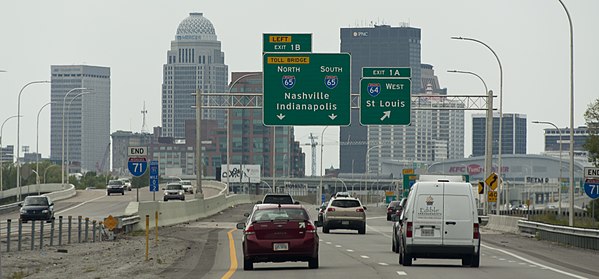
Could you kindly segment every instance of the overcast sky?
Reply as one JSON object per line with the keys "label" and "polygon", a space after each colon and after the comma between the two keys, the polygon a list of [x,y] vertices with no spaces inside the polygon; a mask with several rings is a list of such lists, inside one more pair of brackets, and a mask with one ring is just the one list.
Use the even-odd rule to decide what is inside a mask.
{"label": "overcast sky", "polygon": [[[111,67],[111,131],[122,130],[140,131],[142,122],[141,111],[144,101],[149,112],[147,117],[148,127],[161,125],[161,97],[162,67],[179,23],[191,12],[203,12],[214,26],[230,71],[261,71],[262,33],[313,33],[313,52],[340,52],[340,27],[361,27],[379,23],[397,26],[403,23],[421,29],[422,63],[432,64],[442,87],[448,88],[449,95],[482,95],[484,91],[481,82],[473,76],[447,73],[449,69],[472,71],[482,76],[489,88],[499,94],[499,67],[492,53],[481,45],[473,42],[450,40],[451,36],[471,37],[485,42],[495,50],[504,66],[503,113],[526,113],[528,120],[528,154],[538,154],[544,150],[543,125],[531,124],[532,120],[550,121],[561,127],[569,126],[570,83],[569,36],[567,16],[558,0],[425,0],[415,1],[393,0],[386,1],[320,0],[284,1],[280,0],[248,1],[164,1],[116,0],[94,1],[71,0],[67,1],[0,1],[0,71],[0,100],[0,123],[9,116],[17,114],[17,95],[22,86],[33,80],[50,80],[50,65],[81,64]],[[590,102],[599,97],[596,83],[599,61],[598,17],[599,0],[563,0],[568,8],[574,25],[575,105],[575,126],[584,125],[583,114]],[[21,145],[28,145],[35,152],[36,116],[39,108],[50,100],[50,85],[29,86],[22,95]],[[324,135],[324,167],[339,166],[338,151],[338,127],[330,127]],[[40,127],[40,151],[46,158],[49,154],[49,109],[42,112]],[[16,145],[16,120],[10,120],[4,127],[2,145]],[[296,139],[307,144],[310,131],[320,137],[323,127],[297,127]],[[466,112],[465,157],[471,153],[471,113]],[[311,171],[311,149],[305,145],[307,176]]]}

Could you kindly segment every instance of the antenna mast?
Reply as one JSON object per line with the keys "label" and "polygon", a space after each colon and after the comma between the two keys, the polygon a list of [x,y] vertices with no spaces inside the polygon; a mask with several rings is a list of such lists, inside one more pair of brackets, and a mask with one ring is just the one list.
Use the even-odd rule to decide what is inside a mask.
{"label": "antenna mast", "polygon": [[141,112],[141,113],[143,117],[142,124],[141,133],[147,133],[146,120],[146,114],[149,112],[146,109],[145,104],[145,100],[144,102],[143,108]]}

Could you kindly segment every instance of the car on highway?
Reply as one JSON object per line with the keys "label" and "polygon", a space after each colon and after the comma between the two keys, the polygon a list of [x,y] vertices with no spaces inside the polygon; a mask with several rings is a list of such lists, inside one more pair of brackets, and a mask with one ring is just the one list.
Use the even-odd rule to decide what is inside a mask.
{"label": "car on highway", "polygon": [[262,201],[258,201],[257,204],[299,204],[299,202],[294,200],[292,196],[289,194],[284,193],[278,194],[273,193],[269,193],[264,196]]}
{"label": "car on highway", "polygon": [[348,197],[341,197],[339,198],[334,198],[330,200],[323,215],[323,233],[329,233],[331,229],[344,229],[357,230],[359,234],[366,234],[366,215],[365,213],[366,207],[362,205],[359,199]]}
{"label": "car on highway", "polygon": [[194,192],[194,190],[191,181],[187,180],[183,180],[180,182],[185,192],[186,193],[193,194]]}
{"label": "car on highway", "polygon": [[413,259],[421,258],[461,259],[463,266],[480,267],[480,240],[479,221],[476,204],[471,184],[466,182],[450,181],[450,179],[437,179],[433,181],[418,181],[411,188],[401,219],[401,239],[399,245],[399,263],[405,266],[410,266]]}
{"label": "car on highway", "polygon": [[351,197],[351,194],[348,192],[337,192],[336,194],[335,192],[334,198],[343,197]]}
{"label": "car on highway", "polygon": [[185,199],[185,192],[181,183],[168,183],[164,189],[163,187],[164,193],[163,201],[173,200],[174,199],[184,201]]}
{"label": "car on highway", "polygon": [[20,208],[20,218],[23,223],[25,223],[30,220],[43,220],[47,222],[51,222],[54,218],[54,204],[51,198],[46,196],[27,196],[22,203],[19,204]]}
{"label": "car on highway", "polygon": [[242,247],[243,253],[243,266],[244,270],[252,270],[254,267],[254,263],[267,262],[287,262],[308,261],[308,267],[314,269],[319,267],[319,238],[317,232],[316,226],[310,219],[308,212],[302,205],[290,204],[259,204],[254,206],[252,213],[249,215],[245,223],[237,223],[237,229],[243,229]]}
{"label": "car on highway", "polygon": [[120,178],[119,180],[123,181],[126,190],[130,191],[132,190],[131,179],[129,178]]}
{"label": "car on highway", "polygon": [[391,201],[387,207],[387,221],[392,221],[392,215],[395,215],[397,210],[400,203],[400,201],[396,200],[392,201]]}
{"label": "car on highway", "polygon": [[401,240],[401,215],[405,206],[407,199],[408,198],[402,198],[399,202],[399,203],[396,210],[392,216],[393,226],[392,224],[393,229],[392,240],[392,251],[398,253],[399,253],[399,244]]}
{"label": "car on highway", "polygon": [[318,220],[319,224],[322,224],[323,220],[323,216],[327,206],[327,203],[325,202],[323,202],[320,207],[316,208],[318,211]]}
{"label": "car on highway", "polygon": [[123,181],[121,180],[109,180],[109,181],[106,187],[107,195],[109,195],[112,193],[121,193],[121,195],[124,195],[125,191],[125,185]]}

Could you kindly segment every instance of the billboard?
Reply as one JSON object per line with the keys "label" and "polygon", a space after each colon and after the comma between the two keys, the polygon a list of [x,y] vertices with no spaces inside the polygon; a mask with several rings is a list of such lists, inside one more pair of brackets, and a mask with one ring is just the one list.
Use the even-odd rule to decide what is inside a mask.
{"label": "billboard", "polygon": [[221,181],[227,181],[227,177],[229,180],[229,182],[237,182],[241,181],[243,183],[261,183],[261,165],[257,165],[243,164],[242,165],[236,164],[229,164],[229,169],[227,172],[227,164],[221,164]]}

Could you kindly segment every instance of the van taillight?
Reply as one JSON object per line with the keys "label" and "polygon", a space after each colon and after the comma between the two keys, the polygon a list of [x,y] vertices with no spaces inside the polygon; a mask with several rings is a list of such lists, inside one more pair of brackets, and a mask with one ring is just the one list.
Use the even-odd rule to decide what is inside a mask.
{"label": "van taillight", "polygon": [[326,211],[330,212],[334,212],[335,210],[335,208],[330,207],[326,209],[328,210]]}
{"label": "van taillight", "polygon": [[406,227],[406,237],[412,237],[413,233],[413,223],[411,222],[407,222]]}
{"label": "van taillight", "polygon": [[255,234],[254,225],[252,224],[253,225],[249,225],[244,231],[244,235],[251,235]]}
{"label": "van taillight", "polygon": [[314,233],[316,232],[316,228],[311,222],[307,221],[305,222],[306,226],[306,232],[310,233]]}
{"label": "van taillight", "polygon": [[480,238],[479,225],[478,223],[474,223],[473,232],[473,237],[474,239],[478,239]]}
{"label": "van taillight", "polygon": [[357,207],[356,212],[364,212],[364,209],[362,208],[358,208]]}

